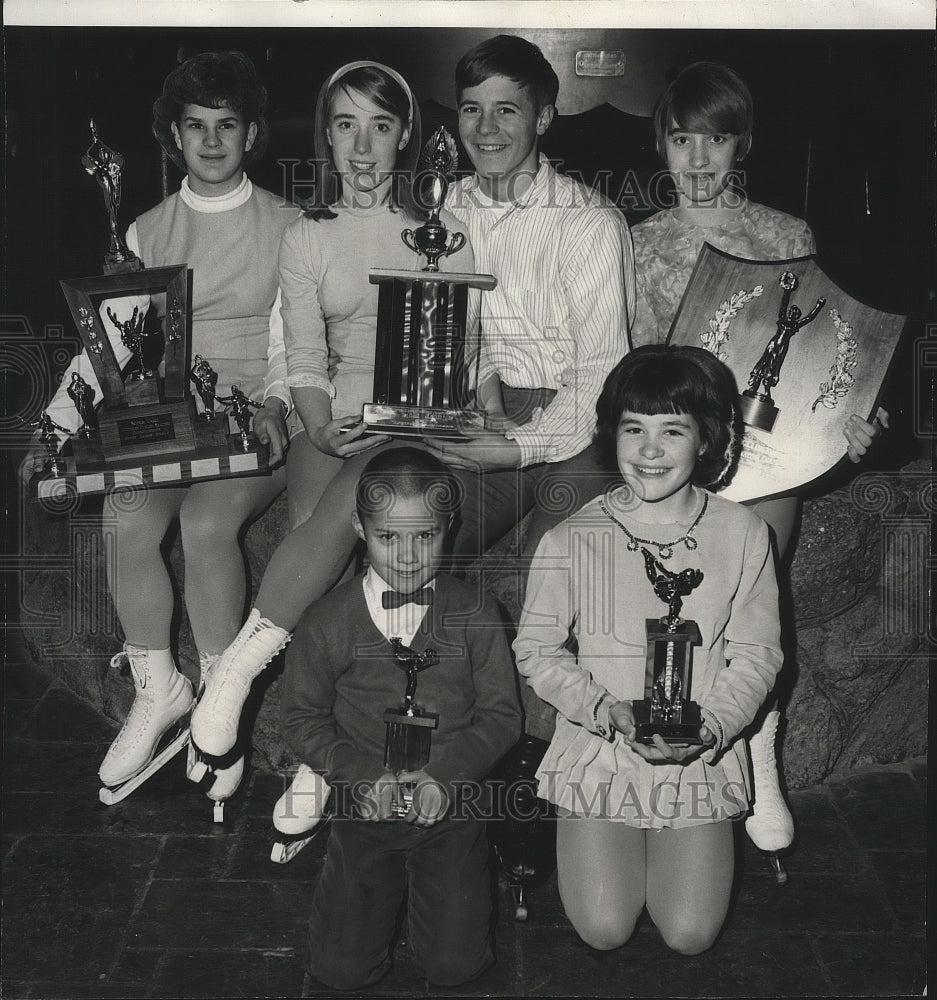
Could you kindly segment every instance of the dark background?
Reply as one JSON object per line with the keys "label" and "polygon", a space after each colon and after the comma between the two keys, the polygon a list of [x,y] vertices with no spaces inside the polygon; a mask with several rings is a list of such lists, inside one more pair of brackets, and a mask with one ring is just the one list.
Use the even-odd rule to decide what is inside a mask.
{"label": "dark background", "polygon": [[[753,149],[745,164],[749,197],[807,219],[817,237],[820,263],[845,290],[879,309],[910,314],[909,332],[893,366],[887,400],[911,450],[915,432],[929,425],[921,392],[912,392],[914,340],[922,335],[934,305],[934,34],[918,31],[533,30],[520,32],[540,44],[561,76],[560,114],[542,144],[547,154],[615,198],[633,224],[653,210],[644,197],[658,164],[648,114],[668,79],[687,62],[702,58],[727,62],[739,71],[754,91],[756,117]],[[313,108],[320,84],[336,67],[353,58],[374,57],[397,68],[411,81],[424,110],[424,133],[440,122],[455,130],[453,68],[460,54],[496,29],[404,28],[377,29],[29,28],[5,29],[7,139],[3,196],[6,231],[2,305],[4,346],[28,344],[28,364],[4,366],[6,405],[0,432],[16,438],[15,415],[34,419],[55,386],[57,374],[78,343],[57,281],[99,273],[106,244],[106,219],[100,191],[79,162],[89,142],[88,118],[95,117],[102,140],[125,155],[122,227],[178,186],[180,173],[164,160],[150,129],[150,109],[167,71],[181,59],[202,50],[238,48],[253,58],[270,94],[271,142],[265,159],[250,170],[254,181],[278,193],[306,196],[311,173]],[[575,76],[574,53],[583,48],[620,48],[627,54],[625,76],[596,81]],[[889,453],[895,462],[908,456],[904,445]]]}

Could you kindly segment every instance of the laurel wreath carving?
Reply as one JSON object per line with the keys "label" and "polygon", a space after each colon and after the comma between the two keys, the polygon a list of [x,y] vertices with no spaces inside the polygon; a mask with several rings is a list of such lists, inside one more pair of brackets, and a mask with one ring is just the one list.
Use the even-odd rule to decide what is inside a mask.
{"label": "laurel wreath carving", "polygon": [[857,365],[857,342],[852,335],[853,327],[842,318],[838,310],[832,308],[829,313],[836,330],[837,344],[836,356],[829,370],[829,381],[822,382],[819,387],[820,394],[813,404],[811,410],[815,411],[820,404],[829,409],[835,408],[839,400],[846,396],[855,382],[853,371]]}
{"label": "laurel wreath carving", "polygon": [[718,359],[725,362],[728,354],[721,348],[728,341],[731,322],[742,308],[749,302],[763,294],[763,285],[757,285],[748,291],[742,290],[735,293],[727,299],[723,301],[709,323],[709,329],[699,335],[702,347],[714,354]]}

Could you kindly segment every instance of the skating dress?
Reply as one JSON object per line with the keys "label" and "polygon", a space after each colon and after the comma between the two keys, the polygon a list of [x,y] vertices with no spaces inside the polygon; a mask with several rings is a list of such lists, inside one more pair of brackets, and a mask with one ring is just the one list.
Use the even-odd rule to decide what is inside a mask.
{"label": "skating dress", "polygon": [[[645,694],[645,619],[661,617],[668,608],[654,593],[641,551],[628,551],[629,537],[602,511],[602,503],[637,537],[669,541],[680,537],[692,524],[645,524],[633,517],[623,488],[593,501],[544,536],[530,571],[525,605],[514,646],[518,668],[538,695],[558,709],[556,731],[538,771],[539,796],[573,813],[608,818],[644,828],[681,827],[744,815],[751,796],[746,742],[737,738],[769,694],[781,663],[776,577],[766,524],[744,507],[710,494],[706,513],[693,532],[699,548],[690,552],[680,543],[664,563],[671,572],[691,567],[703,570],[703,582],[684,599],[682,617],[698,622],[703,644],[694,649],[690,697],[701,705],[704,721],[717,735],[717,745],[687,764],[653,764],[642,759],[615,734],[608,738],[608,706],[615,701],[641,699]],[[568,649],[571,634],[579,653]],[[701,504],[703,490],[694,490]]]}

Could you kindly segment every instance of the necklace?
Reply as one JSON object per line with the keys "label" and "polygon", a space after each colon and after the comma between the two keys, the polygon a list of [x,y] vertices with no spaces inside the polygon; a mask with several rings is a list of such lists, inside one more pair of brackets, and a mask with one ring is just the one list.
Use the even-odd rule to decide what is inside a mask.
{"label": "necklace", "polygon": [[705,491],[700,511],[691,525],[684,535],[669,542],[661,542],[636,536],[619,520],[609,511],[604,502],[600,504],[600,508],[606,516],[618,525],[629,539],[626,547],[628,551],[637,552],[641,544],[648,545],[653,545],[658,548],[660,558],[665,560],[671,558],[675,546],[683,543],[688,551],[695,551],[698,546],[698,541],[692,537],[692,533],[701,521],[707,509],[709,496]]}

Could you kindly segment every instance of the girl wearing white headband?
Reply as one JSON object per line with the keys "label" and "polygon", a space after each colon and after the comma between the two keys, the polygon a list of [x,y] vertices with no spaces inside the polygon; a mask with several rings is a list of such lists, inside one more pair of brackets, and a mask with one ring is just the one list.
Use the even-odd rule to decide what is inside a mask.
{"label": "girl wearing white headband", "polygon": [[[248,621],[225,653],[192,718],[192,737],[201,752],[223,757],[235,743],[240,714],[252,681],[288,640],[304,609],[334,585],[351,565],[357,539],[351,523],[355,483],[371,449],[390,440],[384,436],[363,436],[362,405],[372,399],[378,290],[367,278],[371,267],[417,269],[420,261],[401,239],[401,230],[419,225],[427,216],[415,204],[411,186],[421,143],[420,112],[409,87],[399,73],[377,62],[350,62],[329,77],[320,90],[315,116],[316,194],[305,215],[286,228],[278,257],[289,387],[306,429],[291,439],[291,467],[297,471],[289,489],[291,532],[272,556]],[[274,813],[275,824],[287,834],[315,825],[329,787],[304,767]],[[441,261],[444,268],[462,272],[475,271],[470,246]],[[443,210],[442,220],[450,231],[462,231],[455,218]],[[324,490],[339,475],[349,489]]]}

